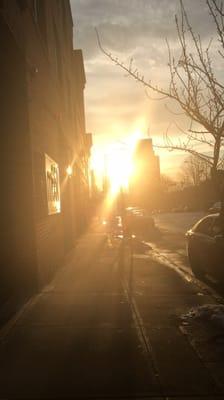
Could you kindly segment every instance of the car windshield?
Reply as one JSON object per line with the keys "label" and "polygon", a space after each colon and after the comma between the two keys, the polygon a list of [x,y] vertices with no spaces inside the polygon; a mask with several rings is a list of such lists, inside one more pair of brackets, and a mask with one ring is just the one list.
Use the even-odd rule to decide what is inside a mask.
{"label": "car windshield", "polygon": [[224,235],[224,217],[218,216],[208,216],[196,223],[192,229],[194,232],[210,236]]}
{"label": "car windshield", "polygon": [[212,224],[214,220],[214,217],[209,216],[198,222],[193,228],[193,229],[195,232],[207,235],[211,235],[211,230]]}

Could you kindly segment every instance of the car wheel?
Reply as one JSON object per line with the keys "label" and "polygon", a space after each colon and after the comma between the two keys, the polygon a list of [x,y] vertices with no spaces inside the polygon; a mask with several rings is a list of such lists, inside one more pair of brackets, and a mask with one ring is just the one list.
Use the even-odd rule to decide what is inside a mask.
{"label": "car wheel", "polygon": [[189,260],[192,271],[196,277],[200,279],[204,278],[205,274],[201,266],[201,262],[199,256],[198,256],[194,253],[191,251],[189,251],[188,256],[189,256]]}

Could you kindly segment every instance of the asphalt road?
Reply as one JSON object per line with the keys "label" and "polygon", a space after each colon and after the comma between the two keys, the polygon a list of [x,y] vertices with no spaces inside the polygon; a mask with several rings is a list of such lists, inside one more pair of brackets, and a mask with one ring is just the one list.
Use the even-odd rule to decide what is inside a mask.
{"label": "asphalt road", "polygon": [[161,237],[159,242],[165,242],[169,249],[174,249],[182,251],[185,251],[185,233],[200,219],[205,215],[203,212],[196,212],[192,213],[169,213],[159,214],[154,216],[155,223],[161,233]]}
{"label": "asphalt road", "polygon": [[205,215],[205,213],[201,212],[193,212],[189,213],[184,212],[186,213],[170,213],[158,214],[154,216],[156,224],[162,231],[167,232],[179,234],[185,234],[187,230],[191,228],[195,223]]}
{"label": "asphalt road", "polygon": [[[190,267],[186,249],[186,244],[185,233],[199,220],[207,214],[201,212],[196,212],[192,213],[171,213],[155,215],[154,217],[156,225],[161,234],[159,238],[152,241],[152,246],[155,251],[157,258],[171,264],[177,271],[180,270],[184,272],[189,276],[194,277]],[[204,283],[213,289],[217,290],[223,297],[223,289],[219,288],[218,282],[216,282],[211,276],[206,276]]]}
{"label": "asphalt road", "polygon": [[192,227],[195,223],[205,215],[203,212],[195,212],[191,213],[169,213],[159,214],[154,216],[155,223],[160,232],[160,238],[153,240],[153,247],[158,250],[160,254],[166,258],[171,262],[185,270],[191,273],[191,269],[190,268],[186,251],[186,244],[185,235],[186,231]]}

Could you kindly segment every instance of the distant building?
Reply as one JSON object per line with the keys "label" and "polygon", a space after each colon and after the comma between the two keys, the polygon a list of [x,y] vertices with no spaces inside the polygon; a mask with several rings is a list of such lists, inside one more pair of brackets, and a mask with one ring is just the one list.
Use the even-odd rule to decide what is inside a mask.
{"label": "distant building", "polygon": [[138,141],[134,155],[133,160],[134,164],[134,168],[133,175],[130,182],[130,194],[131,202],[136,205],[147,208],[151,209],[155,207],[159,192],[160,184],[160,166],[159,157],[155,155],[152,143],[152,139],[146,138]]}
{"label": "distant building", "polygon": [[84,91],[86,81],[81,50],[73,50],[73,24],[69,0],[51,1],[18,0],[0,1],[0,52],[1,56],[0,75],[1,193],[1,205],[0,300],[16,294],[26,295],[49,281],[56,269],[62,261],[65,254],[72,248],[77,237],[84,228],[88,219],[89,183],[89,174],[88,167],[92,137],[85,130]]}

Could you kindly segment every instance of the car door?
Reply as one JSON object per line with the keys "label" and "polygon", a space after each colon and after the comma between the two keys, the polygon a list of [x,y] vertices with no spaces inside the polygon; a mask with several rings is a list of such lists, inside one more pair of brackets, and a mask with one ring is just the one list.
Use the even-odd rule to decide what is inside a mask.
{"label": "car door", "polygon": [[223,217],[217,216],[214,218],[213,223],[211,229],[211,233],[212,239],[210,247],[211,254],[210,257],[211,261],[209,267],[209,273],[216,278],[221,279],[219,278],[224,278],[224,272],[223,274],[224,268],[224,224]]}
{"label": "car door", "polygon": [[209,275],[211,268],[212,256],[213,252],[214,242],[214,237],[212,237],[212,231],[211,231],[214,218],[213,216],[208,216],[205,218],[196,225],[193,230],[194,232],[194,246],[195,252],[200,263],[200,268],[202,268],[204,273]]}

